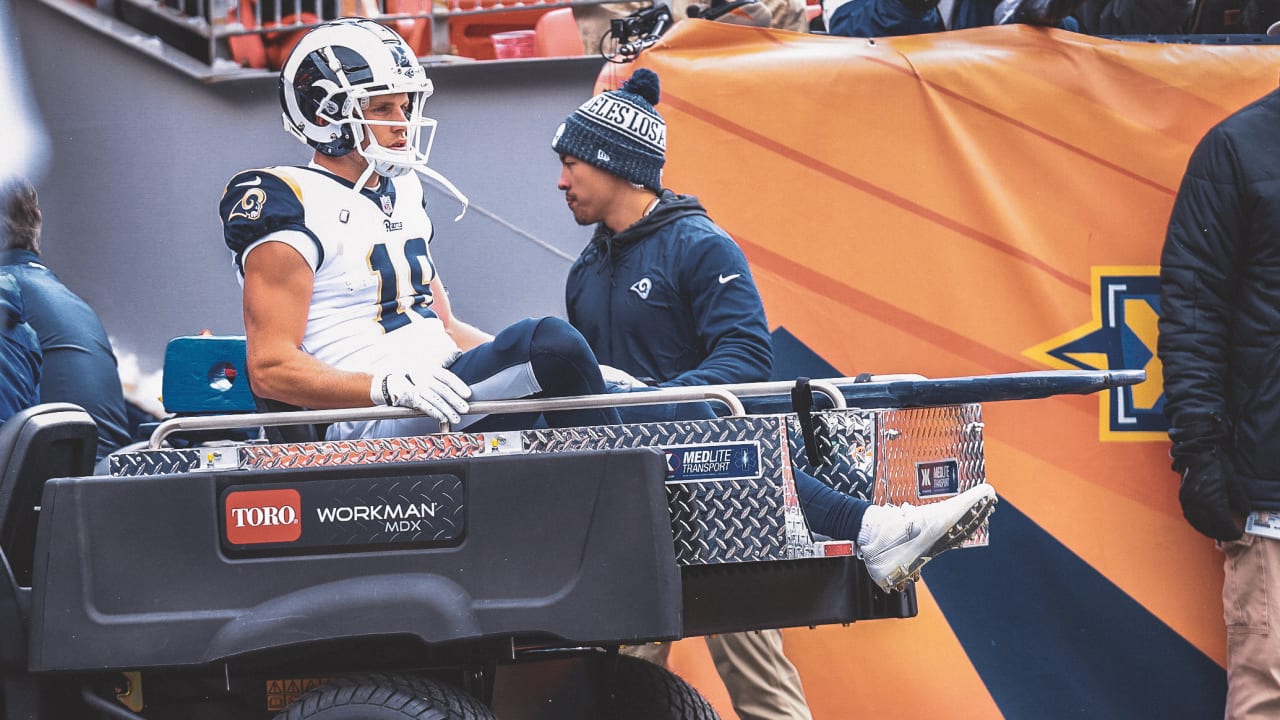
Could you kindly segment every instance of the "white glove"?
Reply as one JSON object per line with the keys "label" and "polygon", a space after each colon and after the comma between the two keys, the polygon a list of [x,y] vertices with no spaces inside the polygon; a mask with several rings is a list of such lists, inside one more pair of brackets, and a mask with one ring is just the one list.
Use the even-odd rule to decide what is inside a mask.
{"label": "white glove", "polygon": [[610,387],[610,389],[628,389],[647,386],[642,382],[625,371],[603,364],[599,366],[605,385]]}
{"label": "white glove", "polygon": [[471,388],[453,373],[444,367],[437,367],[425,371],[395,372],[381,376],[375,375],[370,390],[370,398],[374,404],[412,408],[441,422],[460,423],[461,417],[469,408],[467,400],[471,395]]}

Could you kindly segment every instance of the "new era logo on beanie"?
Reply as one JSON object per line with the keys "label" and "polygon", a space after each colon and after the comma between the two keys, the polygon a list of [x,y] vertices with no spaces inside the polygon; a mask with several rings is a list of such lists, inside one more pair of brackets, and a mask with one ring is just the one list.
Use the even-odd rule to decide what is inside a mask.
{"label": "new era logo on beanie", "polygon": [[666,123],[653,107],[659,103],[660,87],[658,76],[651,70],[640,68],[619,90],[602,93],[590,99],[569,116],[556,132],[552,145],[556,152],[572,156],[655,192],[661,192],[661,171],[665,161]]}

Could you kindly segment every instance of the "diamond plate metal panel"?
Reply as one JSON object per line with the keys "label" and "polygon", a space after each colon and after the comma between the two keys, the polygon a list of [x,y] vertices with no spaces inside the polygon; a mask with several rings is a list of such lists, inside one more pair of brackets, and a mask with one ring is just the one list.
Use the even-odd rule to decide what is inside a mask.
{"label": "diamond plate metal panel", "polygon": [[782,515],[779,511],[778,490],[775,480],[762,479],[725,482],[672,483],[667,485],[668,506],[671,513],[677,563],[683,565],[788,559]]}
{"label": "diamond plate metal panel", "polygon": [[[875,503],[920,504],[942,498],[921,497],[917,475],[918,464],[941,461],[956,461],[958,473],[958,491],[962,492],[986,480],[981,407],[978,403],[938,407],[885,410],[880,412],[879,421]],[[967,542],[966,546],[987,545],[989,531],[985,525]]]}
{"label": "diamond plate metal panel", "polygon": [[666,484],[678,564],[696,564],[789,559],[813,556],[817,553],[800,510],[791,478],[785,444],[785,426],[781,416],[752,416],[706,420],[523,431],[524,447],[532,453],[639,447],[668,447],[737,442],[749,440],[760,443],[761,478],[753,480],[711,480]]}
{"label": "diamond plate metal panel", "polygon": [[270,445],[249,445],[240,447],[240,467],[256,469],[309,468],[471,457],[482,453],[486,450],[485,436],[473,434],[445,434],[440,435],[309,443]]}
{"label": "diamond plate metal panel", "polygon": [[201,468],[203,452],[199,449],[171,450],[149,450],[117,454],[110,457],[110,475],[124,477],[176,473],[184,473]]}
{"label": "diamond plate metal panel", "polygon": [[792,459],[796,468],[818,478],[837,490],[871,501],[875,495],[876,419],[879,411],[850,409],[828,411],[814,414],[815,433],[819,451],[829,460],[818,467],[812,466],[808,460],[798,419],[793,415],[788,415],[789,445]]}
{"label": "diamond plate metal panel", "polygon": [[522,431],[525,449],[531,452],[554,452],[658,446],[672,446],[740,441],[744,439],[760,440],[769,444],[767,454],[774,463],[780,462],[781,455],[773,452],[777,447],[780,416],[748,416],[702,420],[554,429],[545,429]]}
{"label": "diamond plate metal panel", "polygon": [[269,445],[253,443],[185,449],[144,450],[111,456],[111,475],[132,476],[187,472],[212,468],[270,469],[309,468],[469,457],[489,452],[510,452],[509,448],[494,448],[497,437],[474,434],[448,434],[442,435],[344,441]]}

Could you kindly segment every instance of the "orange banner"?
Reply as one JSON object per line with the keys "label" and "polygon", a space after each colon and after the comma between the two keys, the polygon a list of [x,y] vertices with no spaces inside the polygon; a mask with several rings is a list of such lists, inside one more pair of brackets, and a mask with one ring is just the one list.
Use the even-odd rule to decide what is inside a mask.
{"label": "orange banner", "polygon": [[[635,63],[658,71],[663,85],[659,110],[670,124],[665,186],[697,197],[746,250],[773,328],[840,372],[914,373],[942,377],[1060,368],[1141,368],[1151,378],[1142,386],[1098,396],[987,404],[987,477],[1001,494],[989,548],[954,552],[926,567],[920,590],[920,618],[786,632],[787,652],[799,668],[816,719],[875,717],[919,718],[1220,716],[1225,684],[1220,555],[1180,517],[1162,413],[1161,370],[1155,352],[1158,262],[1168,215],[1190,151],[1209,126],[1278,85],[1280,47],[1164,44],[1111,41],[1042,28],[1010,26],[875,40],[806,35],[700,21],[682,22]],[[713,697],[725,718],[735,717],[702,650],[686,639],[676,647],[677,668]],[[610,64],[600,83],[616,87],[632,68]]]}

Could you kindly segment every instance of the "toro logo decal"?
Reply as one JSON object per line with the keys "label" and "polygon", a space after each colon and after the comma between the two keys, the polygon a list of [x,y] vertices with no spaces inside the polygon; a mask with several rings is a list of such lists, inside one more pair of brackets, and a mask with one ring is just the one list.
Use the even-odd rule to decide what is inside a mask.
{"label": "toro logo decal", "polygon": [[301,497],[296,489],[275,489],[271,490],[239,491],[231,492],[225,497],[225,516],[226,538],[229,543],[239,545],[292,542],[301,538],[302,526]]}

